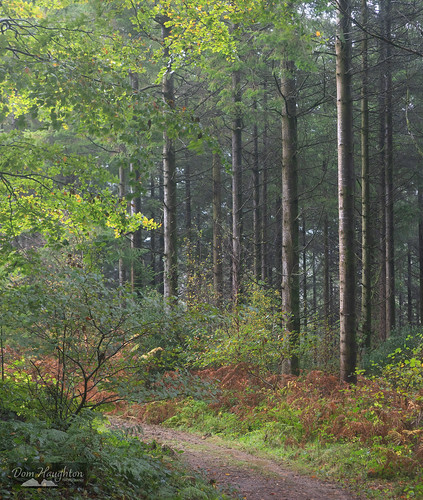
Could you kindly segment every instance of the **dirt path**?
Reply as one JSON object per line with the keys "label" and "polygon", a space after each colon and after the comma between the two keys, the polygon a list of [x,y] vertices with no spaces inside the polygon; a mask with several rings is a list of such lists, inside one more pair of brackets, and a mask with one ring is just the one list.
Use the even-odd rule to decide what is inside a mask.
{"label": "dirt path", "polygon": [[[248,453],[229,447],[227,443],[223,444],[217,437],[206,437],[162,427],[158,425],[141,424],[143,439],[148,442],[154,440],[175,450],[182,450],[181,459],[191,470],[204,474],[210,482],[215,484],[222,489],[234,499],[259,500],[359,500],[357,497],[335,485],[293,472],[273,460],[256,457]],[[112,424],[119,427],[136,428],[131,422],[113,418]]]}

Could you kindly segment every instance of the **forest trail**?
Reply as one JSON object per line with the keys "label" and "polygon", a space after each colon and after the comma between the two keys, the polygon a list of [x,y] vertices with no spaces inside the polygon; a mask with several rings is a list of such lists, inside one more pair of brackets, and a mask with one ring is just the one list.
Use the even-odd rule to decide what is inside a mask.
{"label": "forest trail", "polygon": [[183,451],[179,458],[194,472],[201,474],[232,498],[237,499],[256,500],[358,500],[358,497],[334,484],[320,481],[314,478],[297,473],[270,459],[260,458],[240,450],[231,447],[215,436],[201,436],[156,425],[134,423],[116,418],[110,418],[111,424],[116,427],[131,429],[141,434],[143,440],[147,442],[155,441],[172,449]]}

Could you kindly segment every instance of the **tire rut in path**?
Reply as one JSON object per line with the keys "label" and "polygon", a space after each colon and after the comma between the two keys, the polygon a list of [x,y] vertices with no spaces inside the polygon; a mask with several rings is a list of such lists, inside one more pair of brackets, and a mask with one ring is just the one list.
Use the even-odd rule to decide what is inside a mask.
{"label": "tire rut in path", "polygon": [[[196,435],[159,426],[141,423],[141,437],[145,442],[155,441],[170,448],[183,451],[180,458],[190,469],[205,476],[211,483],[215,484],[233,498],[252,500],[358,500],[358,497],[336,485],[318,480],[292,471],[272,460],[258,457],[237,449],[231,448],[226,444],[218,443],[218,438],[213,437],[207,438]],[[115,427],[131,429],[136,429],[139,425],[122,419],[110,418],[111,424]]]}

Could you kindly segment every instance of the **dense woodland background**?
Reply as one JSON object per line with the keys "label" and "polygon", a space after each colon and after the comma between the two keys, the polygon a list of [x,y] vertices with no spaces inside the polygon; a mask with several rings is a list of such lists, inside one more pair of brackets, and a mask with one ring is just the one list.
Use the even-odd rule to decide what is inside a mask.
{"label": "dense woodland background", "polygon": [[155,291],[189,309],[192,305],[207,304],[228,310],[248,304],[250,291],[275,292],[272,306],[280,317],[279,352],[283,371],[297,373],[301,364],[299,352],[310,334],[335,353],[341,347],[341,379],[355,381],[356,358],[387,339],[398,329],[420,325],[423,317],[423,228],[422,224],[420,80],[422,51],[420,21],[422,6],[417,2],[280,3],[255,1],[229,4],[222,2],[9,2],[1,6],[1,74],[2,132],[1,179],[2,272],[6,292],[33,281],[33,269],[56,263],[61,268],[95,270],[121,287],[127,284],[140,298]]}

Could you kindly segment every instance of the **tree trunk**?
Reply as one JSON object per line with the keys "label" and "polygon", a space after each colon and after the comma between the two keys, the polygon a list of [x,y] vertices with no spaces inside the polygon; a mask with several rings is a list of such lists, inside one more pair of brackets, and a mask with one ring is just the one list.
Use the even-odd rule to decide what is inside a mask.
{"label": "tree trunk", "polygon": [[187,236],[189,240],[192,225],[192,218],[191,195],[191,177],[190,164],[189,159],[187,154],[185,160],[184,176],[185,184],[185,227],[187,231]]}
{"label": "tree trunk", "polygon": [[[151,240],[150,251],[151,249],[151,268],[153,275],[152,281],[151,285],[156,286],[158,283],[158,279],[157,272],[158,272],[156,264],[156,253],[157,251],[156,246],[157,230],[152,231],[150,236]],[[151,200],[155,200],[155,183],[153,175],[150,181],[150,196]],[[155,218],[154,213],[152,218]]]}
{"label": "tree trunk", "polygon": [[312,260],[312,284],[313,294],[312,298],[313,302],[312,301],[313,307],[313,314],[317,314],[317,283],[316,276],[317,272],[316,265],[316,256],[314,252],[313,251]]}
{"label": "tree trunk", "polygon": [[[283,218],[282,209],[282,200],[280,195],[278,195],[275,201],[275,209],[276,217],[275,246],[274,258],[276,259],[274,263],[274,272],[271,277],[271,285],[278,289],[281,289],[282,281],[282,244],[283,240],[282,233]],[[282,187],[280,185],[280,191],[282,191]]]}
{"label": "tree trunk", "polygon": [[[362,197],[361,201],[362,211],[362,269],[361,324],[362,336],[366,350],[371,346],[372,313],[371,308],[371,261],[370,232],[370,187],[369,164],[369,115],[368,92],[368,44],[367,35],[363,33],[363,39],[361,48],[362,54],[362,75],[361,98],[361,179]],[[361,21],[363,26],[367,26],[368,20],[368,11],[367,0],[362,0],[361,6],[362,12],[362,17]]]}
{"label": "tree trunk", "polygon": [[419,312],[420,324],[423,324],[423,193],[422,188],[419,188],[418,195],[419,219]]}
{"label": "tree trunk", "polygon": [[284,370],[294,374],[299,374],[299,360],[295,350],[298,345],[300,325],[299,296],[299,261],[298,190],[297,149],[296,87],[295,80],[295,67],[293,61],[284,61],[283,68],[283,74],[281,82],[281,90],[284,102],[282,108],[282,309],[284,313],[284,326],[289,336],[289,343],[294,352],[291,356],[289,365]]}
{"label": "tree trunk", "polygon": [[[164,248],[164,225],[163,223],[159,231],[159,236],[158,241],[159,245],[158,252],[158,261],[157,265],[158,269],[157,275],[158,281],[158,289],[160,293],[164,296],[164,276],[165,272],[164,267],[164,255],[165,257]],[[164,180],[163,175],[159,175],[159,199],[164,206]]]}
{"label": "tree trunk", "polygon": [[[379,93],[379,146],[379,162],[380,166],[379,173],[379,190],[378,194],[379,202],[379,282],[379,336],[382,341],[387,338],[387,285],[386,272],[387,268],[386,263],[386,202],[385,149],[385,134],[386,130],[385,123],[385,108],[386,102],[384,94],[385,88],[386,58],[387,60],[386,44],[382,39],[379,43],[379,64],[380,68]],[[380,32],[385,35],[384,4],[384,0],[380,4]]]}
{"label": "tree trunk", "polygon": [[[177,298],[178,290],[177,247],[177,214],[176,185],[176,165],[174,141],[165,130],[163,134],[163,169],[164,191],[164,217],[163,221],[164,241],[164,273],[163,278],[165,298]],[[175,106],[174,82],[173,73],[168,69],[163,77],[162,86],[162,91],[165,108],[165,113],[171,112]],[[165,26],[165,21],[163,21],[162,28],[162,38],[165,42],[171,32],[170,28]],[[165,57],[169,58],[169,51],[165,48]]]}
{"label": "tree trunk", "polygon": [[303,328],[305,333],[307,331],[308,315],[308,306],[307,299],[308,301],[307,292],[307,257],[306,246],[307,248],[306,241],[306,225],[305,218],[303,215],[302,222],[302,236],[303,240],[302,263],[303,285]]}
{"label": "tree trunk", "polygon": [[[140,266],[141,258],[140,253],[142,246],[142,231],[140,228],[134,232],[131,238],[131,248],[133,251],[131,269],[131,286],[133,291],[141,290],[142,286],[142,275],[140,271]],[[139,192],[131,202],[132,210],[133,214],[141,213],[141,197]],[[136,184],[140,174],[139,171],[133,172],[134,177]],[[132,170],[132,164],[131,166],[131,172]]]}
{"label": "tree trunk", "polygon": [[[386,198],[385,209],[386,213],[385,217],[386,221],[386,289],[386,327],[388,337],[395,326],[395,284],[394,239],[394,212],[393,189],[393,134],[392,111],[392,80],[391,57],[392,48],[390,43],[386,43],[386,56],[384,82],[385,108],[384,127],[385,125],[385,156],[384,160],[385,168],[385,194]],[[391,39],[391,0],[382,0],[382,4],[385,3],[385,11],[384,15],[385,21],[385,36],[388,41]]]}
{"label": "tree trunk", "polygon": [[382,141],[379,141],[379,145],[382,156],[382,161],[380,166],[379,179],[379,191],[378,195],[379,199],[379,337],[381,341],[386,340],[387,336],[386,309],[386,247],[385,243],[386,235],[386,216],[385,205],[386,201],[385,196],[385,179],[383,161],[383,149],[384,147],[382,134]]}
{"label": "tree trunk", "polygon": [[336,47],[337,118],[338,124],[338,194],[339,216],[339,283],[340,305],[340,372],[341,380],[350,383],[356,383],[356,342],[355,319],[355,287],[354,218],[354,190],[355,184],[353,154],[353,104],[351,86],[351,50],[352,46],[351,37],[351,5],[350,0],[339,0],[338,5]]}
{"label": "tree trunk", "polygon": [[[329,318],[331,313],[330,306],[330,273],[329,250],[329,239],[328,216],[326,212],[324,220],[324,254],[323,277],[323,292],[324,314],[324,318],[326,325],[330,324]],[[316,311],[313,312],[316,313]]]}
{"label": "tree trunk", "polygon": [[222,222],[221,199],[221,170],[220,159],[218,155],[214,153],[213,158],[212,170],[213,184],[213,278],[214,290],[218,303],[220,303],[223,295],[223,273],[222,250]]}
{"label": "tree trunk", "polygon": [[407,313],[408,325],[412,325],[413,321],[412,306],[412,265],[411,252],[410,243],[408,243],[407,262]]}
{"label": "tree trunk", "polygon": [[[257,120],[256,120],[253,127],[253,167],[252,171],[253,181],[253,236],[254,240],[253,247],[253,270],[255,279],[259,280],[261,276],[261,227],[260,204],[260,182],[259,159],[258,134]],[[255,112],[257,109],[257,104],[255,100],[254,105]]]}
{"label": "tree trunk", "polygon": [[[119,198],[122,199],[125,197],[126,191],[126,179],[124,167],[120,166],[119,169]],[[120,257],[118,265],[119,285],[122,286],[124,285],[127,279],[125,265],[123,257]]]}
{"label": "tree trunk", "polygon": [[232,85],[234,108],[234,117],[232,127],[232,300],[235,305],[238,301],[238,297],[241,286],[241,234],[242,212],[242,119],[238,106],[241,102],[240,72],[237,69],[232,76]]}
{"label": "tree trunk", "polygon": [[402,327],[403,309],[403,295],[402,291],[400,291],[398,299],[399,303],[399,325],[400,329]]}
{"label": "tree trunk", "polygon": [[268,213],[267,206],[268,198],[267,194],[268,172],[267,160],[268,150],[268,130],[267,107],[267,91],[266,84],[264,84],[264,121],[263,142],[262,165],[261,192],[261,218],[262,216],[261,225],[261,278],[264,283],[268,278],[268,240],[267,242],[268,234],[267,230],[268,222]]}

